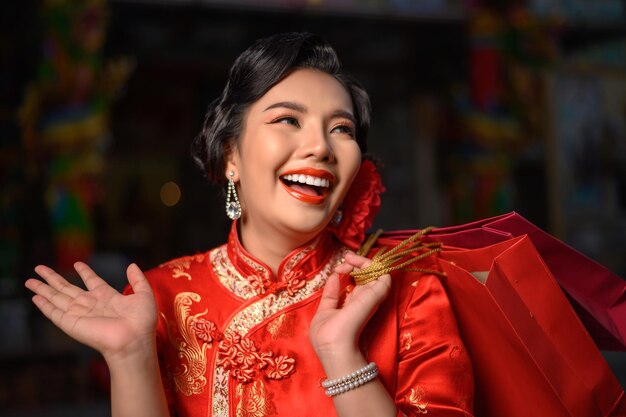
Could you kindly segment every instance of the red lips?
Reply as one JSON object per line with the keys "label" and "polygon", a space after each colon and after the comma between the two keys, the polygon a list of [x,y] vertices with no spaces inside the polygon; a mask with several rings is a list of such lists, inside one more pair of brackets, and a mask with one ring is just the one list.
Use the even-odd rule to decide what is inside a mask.
{"label": "red lips", "polygon": [[[324,188],[320,195],[312,195],[303,193],[288,186],[284,182],[280,181],[287,192],[296,199],[305,203],[317,205],[323,203],[326,198],[330,193],[329,188]],[[330,183],[331,187],[336,179],[330,172],[323,170],[311,168],[302,168],[300,169],[291,170],[281,174],[281,177],[288,175],[300,174],[312,176],[323,179],[327,179]]]}

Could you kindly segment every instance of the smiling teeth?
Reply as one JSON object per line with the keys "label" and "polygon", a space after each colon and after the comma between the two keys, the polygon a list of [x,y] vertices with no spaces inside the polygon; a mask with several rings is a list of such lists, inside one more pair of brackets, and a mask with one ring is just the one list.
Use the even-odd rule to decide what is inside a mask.
{"label": "smiling teeth", "polygon": [[304,184],[327,188],[330,186],[330,182],[328,179],[324,179],[308,175],[298,174],[289,174],[282,177],[286,180],[294,182],[298,182]]}

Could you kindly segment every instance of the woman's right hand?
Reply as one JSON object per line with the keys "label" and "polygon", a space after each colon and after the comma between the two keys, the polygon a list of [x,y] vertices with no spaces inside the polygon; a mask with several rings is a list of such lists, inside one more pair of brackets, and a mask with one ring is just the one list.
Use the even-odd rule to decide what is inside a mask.
{"label": "woman's right hand", "polygon": [[99,351],[107,361],[121,359],[154,348],[157,314],[156,302],[149,284],[141,270],[134,263],[127,268],[127,276],[134,293],[126,296],[120,293],[110,286],[86,264],[78,262],[74,266],[86,286],[86,290],[71,284],[67,280],[50,268],[39,265],[34,270],[45,282],[35,279],[28,279],[24,285],[35,293],[33,301],[46,317],[72,338]]}

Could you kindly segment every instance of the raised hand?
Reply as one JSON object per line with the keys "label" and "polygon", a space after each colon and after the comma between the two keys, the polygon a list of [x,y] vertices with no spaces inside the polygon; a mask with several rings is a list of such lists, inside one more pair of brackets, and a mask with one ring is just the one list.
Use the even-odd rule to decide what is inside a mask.
{"label": "raised hand", "polygon": [[144,349],[151,349],[154,343],[157,316],[156,305],[152,291],[143,273],[134,263],[127,268],[128,280],[135,294],[124,296],[109,285],[86,264],[78,262],[74,266],[86,286],[86,290],[71,284],[54,270],[45,266],[36,266],[35,271],[45,282],[35,279],[26,280],[25,286],[35,293],[32,300],[45,316],[72,338],[99,351],[107,360],[134,354]]}
{"label": "raised hand", "polygon": [[387,274],[383,275],[376,280],[362,286],[356,286],[340,306],[340,294],[339,275],[349,273],[355,268],[364,268],[372,262],[368,259],[349,252],[345,255],[345,263],[341,264],[328,279],[323,292],[318,309],[310,324],[310,340],[319,358],[323,364],[357,361],[354,356],[359,355],[357,343],[361,331],[388,293],[391,285],[391,277]]}

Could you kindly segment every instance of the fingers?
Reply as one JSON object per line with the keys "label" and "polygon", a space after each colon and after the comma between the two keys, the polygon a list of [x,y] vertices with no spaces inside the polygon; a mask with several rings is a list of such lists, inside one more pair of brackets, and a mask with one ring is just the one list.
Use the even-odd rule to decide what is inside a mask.
{"label": "fingers", "polygon": [[28,279],[25,284],[28,289],[35,293],[37,298],[43,299],[55,306],[65,311],[73,299],[73,298],[37,279]]}
{"label": "fingers", "polygon": [[377,279],[366,284],[364,287],[368,287],[375,293],[377,297],[380,297],[380,300],[384,299],[390,290],[391,288],[391,278],[390,274],[384,274]]}
{"label": "fingers", "polygon": [[89,290],[93,290],[98,287],[102,285],[108,285],[105,281],[96,274],[87,264],[81,262],[77,262],[73,265],[75,269]]}
{"label": "fingers", "polygon": [[372,261],[366,257],[360,256],[354,253],[355,252],[348,251],[345,256],[344,258],[346,262],[353,266],[353,267],[361,269],[366,267],[370,265]]}
{"label": "fingers", "polygon": [[40,265],[35,267],[34,271],[50,285],[54,289],[72,298],[74,298],[84,291],[80,288],[71,284],[64,278],[52,269],[44,265]]}
{"label": "fingers", "polygon": [[384,274],[376,280],[368,283],[362,286],[358,286],[351,292],[346,301],[347,308],[352,308],[360,310],[364,313],[367,312],[373,312],[381,302],[385,299],[391,288],[391,276],[388,274]]}
{"label": "fingers", "polygon": [[52,323],[61,328],[61,324],[63,315],[64,315],[65,311],[57,307],[44,296],[38,294],[32,297],[32,301],[36,306]]}
{"label": "fingers", "polygon": [[359,269],[367,266],[371,264],[371,260],[358,255],[351,251],[347,251],[344,258],[344,262],[335,267],[335,272],[340,275],[344,275],[352,272],[355,268]]}
{"label": "fingers", "polygon": [[336,309],[339,301],[340,287],[339,277],[337,273],[333,273],[328,278],[323,291],[318,309],[318,311]]}
{"label": "fingers", "polygon": [[345,275],[351,272],[354,268],[354,266],[346,262],[344,262],[335,267],[335,272],[340,275]]}
{"label": "fingers", "polygon": [[132,288],[134,293],[147,292],[152,293],[152,290],[145,276],[139,267],[134,263],[133,263],[128,266],[127,271],[127,275],[128,281]]}

